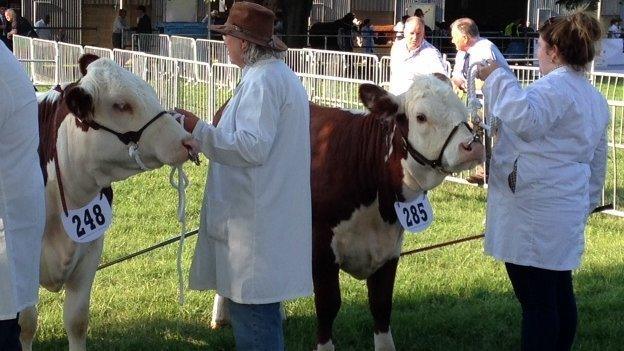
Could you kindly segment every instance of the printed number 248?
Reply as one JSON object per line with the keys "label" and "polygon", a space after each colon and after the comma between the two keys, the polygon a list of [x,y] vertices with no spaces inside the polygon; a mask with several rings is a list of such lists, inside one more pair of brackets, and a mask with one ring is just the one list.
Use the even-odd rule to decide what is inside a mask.
{"label": "printed number 248", "polygon": [[88,208],[85,211],[83,215],[83,220],[77,215],[72,216],[72,223],[76,223],[76,234],[79,238],[86,234],[85,228],[81,227],[83,222],[85,226],[89,226],[90,231],[96,229],[96,225],[103,225],[105,222],[105,218],[103,214],[100,205],[94,205],[92,210],[95,217],[95,221]]}
{"label": "printed number 248", "polygon": [[426,212],[422,203],[418,203],[417,206],[413,205],[410,205],[409,208],[403,208],[403,212],[406,217],[406,222],[409,227],[415,224],[419,224],[421,221],[427,221],[428,217]]}

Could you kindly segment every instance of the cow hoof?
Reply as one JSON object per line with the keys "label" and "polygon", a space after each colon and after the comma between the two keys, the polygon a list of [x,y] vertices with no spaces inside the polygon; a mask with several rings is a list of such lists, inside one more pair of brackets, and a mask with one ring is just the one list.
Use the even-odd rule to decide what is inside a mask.
{"label": "cow hoof", "polygon": [[218,330],[224,327],[230,326],[229,325],[229,323],[224,321],[212,321],[210,325],[211,329],[214,330]]}
{"label": "cow hoof", "polygon": [[392,335],[390,330],[387,331],[389,332],[383,333],[375,333],[374,336],[374,341],[375,351],[395,351],[395,348]]}
{"label": "cow hoof", "polygon": [[316,350],[314,351],[334,351],[335,349],[335,348],[331,340],[330,340],[324,344],[317,344]]}

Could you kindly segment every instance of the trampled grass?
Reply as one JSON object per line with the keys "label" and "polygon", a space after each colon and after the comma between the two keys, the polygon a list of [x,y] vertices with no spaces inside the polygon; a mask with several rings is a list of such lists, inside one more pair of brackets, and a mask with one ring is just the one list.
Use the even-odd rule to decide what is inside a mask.
{"label": "trampled grass", "polygon": [[[400,261],[395,287],[392,329],[398,350],[517,350],[519,343],[520,313],[502,264],[484,256],[480,240],[405,257]],[[234,350],[234,341],[230,328],[214,331],[209,328],[213,293],[186,291],[186,305],[177,305],[176,243],[98,272],[93,289],[88,345],[89,350]],[[605,215],[593,215],[587,231],[587,249],[583,265],[574,275],[580,318],[575,350],[621,350],[624,341],[622,312],[624,307],[624,221]],[[105,240],[104,262],[138,250],[176,235],[179,229],[175,216],[177,194],[168,181],[168,167],[115,184],[114,223]],[[448,183],[430,192],[437,220],[425,233],[406,236],[404,251],[482,232],[485,194],[484,189]],[[343,303],[335,325],[334,341],[339,350],[373,350],[372,319],[368,310],[365,283],[343,274],[341,278]],[[62,323],[62,295],[42,291],[36,350],[65,350],[68,345]],[[286,342],[288,350],[312,350],[315,342],[315,317],[312,297],[287,303]],[[187,190],[187,216],[189,230],[197,227],[207,163],[204,159],[201,167],[185,166],[192,184]],[[186,280],[196,238],[192,237],[186,241],[184,259]]]}

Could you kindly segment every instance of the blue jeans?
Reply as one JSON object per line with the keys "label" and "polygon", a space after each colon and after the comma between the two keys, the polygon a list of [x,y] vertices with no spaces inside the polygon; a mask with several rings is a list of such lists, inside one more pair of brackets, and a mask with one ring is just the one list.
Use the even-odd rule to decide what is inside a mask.
{"label": "blue jeans", "polygon": [[228,300],[231,322],[233,329],[237,351],[284,351],[284,343],[282,321],[280,310],[280,303],[262,304],[241,304]]}

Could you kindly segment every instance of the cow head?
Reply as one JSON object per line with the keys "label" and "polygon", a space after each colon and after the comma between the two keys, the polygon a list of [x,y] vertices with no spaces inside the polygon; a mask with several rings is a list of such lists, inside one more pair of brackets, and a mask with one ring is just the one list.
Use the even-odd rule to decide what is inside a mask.
{"label": "cow head", "polygon": [[[68,109],[76,118],[76,128],[68,136],[70,142],[81,146],[82,150],[78,151],[87,170],[99,176],[98,183],[108,183],[126,178],[146,168],[151,169],[158,168],[164,164],[179,165],[189,158],[185,144],[191,136],[163,109],[153,88],[138,77],[122,68],[112,60],[85,54],[80,60],[80,67],[83,77],[77,82],[67,87],[64,93],[64,100]],[[139,165],[129,154],[129,148],[138,146],[140,157]]]}
{"label": "cow head", "polygon": [[420,75],[415,80],[411,88],[405,93],[396,97],[373,85],[361,85],[360,96],[364,104],[370,111],[379,115],[388,122],[393,123],[394,138],[401,138],[400,143],[395,143],[405,148],[405,158],[401,161],[404,172],[404,184],[410,188],[428,190],[440,184],[448,173],[470,169],[483,161],[484,153],[483,145],[474,141],[474,136],[467,123],[468,110],[453,91],[447,80],[433,75]]}

